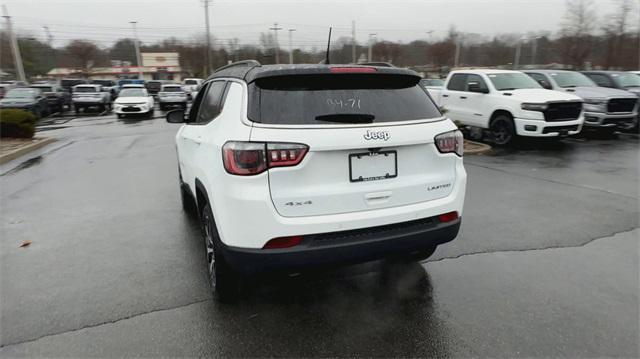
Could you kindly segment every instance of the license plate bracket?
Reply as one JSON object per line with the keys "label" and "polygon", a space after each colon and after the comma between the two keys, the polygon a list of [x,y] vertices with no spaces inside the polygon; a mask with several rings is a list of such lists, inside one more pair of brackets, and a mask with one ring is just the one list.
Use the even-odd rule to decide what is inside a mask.
{"label": "license plate bracket", "polygon": [[349,168],[350,182],[366,182],[393,178],[397,177],[397,151],[377,151],[375,152],[369,152],[349,154]]}

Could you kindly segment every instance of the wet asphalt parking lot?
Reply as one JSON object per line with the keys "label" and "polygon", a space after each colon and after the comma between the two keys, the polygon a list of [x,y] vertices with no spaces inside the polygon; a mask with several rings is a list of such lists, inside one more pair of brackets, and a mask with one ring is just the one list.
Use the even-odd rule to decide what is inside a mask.
{"label": "wet asphalt parking lot", "polygon": [[[429,261],[401,266],[378,262],[254,283],[242,301],[230,306],[213,301],[208,287],[203,245],[197,222],[182,212],[179,199],[177,169],[173,138],[178,127],[166,123],[163,118],[119,120],[112,116],[49,119],[43,123],[38,135],[57,137],[57,142],[0,168],[1,237],[0,242],[0,356],[98,357],[147,356],[264,356],[559,357],[639,357],[639,210],[638,199],[639,141],[637,135],[621,135],[615,139],[582,138],[566,140],[559,144],[530,144],[464,159],[469,176],[462,231],[456,240],[439,248]],[[22,239],[33,241],[28,248],[17,248]]]}

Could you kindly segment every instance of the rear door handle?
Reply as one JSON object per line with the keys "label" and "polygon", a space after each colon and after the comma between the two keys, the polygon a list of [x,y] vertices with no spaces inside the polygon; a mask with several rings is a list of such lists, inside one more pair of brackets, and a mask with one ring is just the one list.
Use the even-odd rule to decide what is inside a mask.
{"label": "rear door handle", "polygon": [[202,141],[201,137],[197,137],[197,138],[193,140],[197,145],[199,145],[203,142]]}
{"label": "rear door handle", "polygon": [[460,96],[460,99],[467,99],[467,97],[465,96]]}
{"label": "rear door handle", "polygon": [[442,97],[449,97],[449,95],[443,94]]}

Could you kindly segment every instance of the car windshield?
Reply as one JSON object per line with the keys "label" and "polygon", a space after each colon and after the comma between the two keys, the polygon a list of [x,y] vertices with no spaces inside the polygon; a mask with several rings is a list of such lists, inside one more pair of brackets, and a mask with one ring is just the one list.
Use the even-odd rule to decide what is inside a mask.
{"label": "car windshield", "polygon": [[523,73],[497,73],[495,74],[488,74],[488,76],[491,81],[496,89],[496,90],[501,91],[523,89],[533,89],[542,88],[537,82],[527,75]]}
{"label": "car windshield", "polygon": [[144,89],[132,88],[126,88],[128,89],[124,89],[119,93],[118,97],[146,97],[147,95],[146,91]]}
{"label": "car windshield", "polygon": [[95,84],[105,86],[113,86],[113,83],[109,80],[94,80],[90,82],[93,84]]}
{"label": "car windshield", "polygon": [[178,86],[165,86],[167,87],[163,87],[162,90],[164,92],[182,92],[182,88]]}
{"label": "car windshield", "polygon": [[31,99],[35,97],[37,93],[37,91],[36,90],[28,89],[14,89],[10,90],[6,93],[5,98],[14,98],[27,99]]}
{"label": "car windshield", "polygon": [[555,81],[558,86],[562,88],[581,87],[596,87],[597,85],[590,79],[586,76],[580,73],[574,72],[559,72],[557,73],[551,73],[550,75]]}
{"label": "car windshield", "polygon": [[413,76],[399,75],[366,75],[360,74],[335,76],[331,75],[303,75],[260,79],[251,85],[250,117],[253,121],[269,124],[304,125],[323,125],[341,123],[345,124],[362,123],[383,123],[436,118],[442,115],[422,88],[418,84],[419,79]]}
{"label": "car windshield", "polygon": [[622,73],[624,74],[613,74],[612,76],[614,80],[618,86],[623,88],[640,87],[640,76],[638,76],[634,74],[626,73]]}

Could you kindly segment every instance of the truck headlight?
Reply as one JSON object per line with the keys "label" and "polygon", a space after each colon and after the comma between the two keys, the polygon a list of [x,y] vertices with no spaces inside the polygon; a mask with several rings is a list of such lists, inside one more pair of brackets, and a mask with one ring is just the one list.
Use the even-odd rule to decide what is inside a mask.
{"label": "truck headlight", "polygon": [[547,108],[547,104],[545,103],[524,103],[520,105],[523,110],[532,111],[545,111]]}
{"label": "truck headlight", "polygon": [[600,99],[595,99],[591,98],[593,99],[586,99],[585,98],[583,107],[584,111],[591,112],[606,112],[606,100]]}

